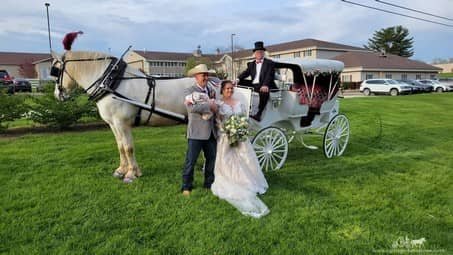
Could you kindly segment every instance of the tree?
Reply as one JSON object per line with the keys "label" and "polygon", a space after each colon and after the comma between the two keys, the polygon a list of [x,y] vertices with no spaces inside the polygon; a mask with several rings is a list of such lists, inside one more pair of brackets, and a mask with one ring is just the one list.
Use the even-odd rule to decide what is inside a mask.
{"label": "tree", "polygon": [[197,57],[194,56],[190,57],[186,60],[185,73],[187,76],[188,71],[197,65],[202,64],[206,64],[208,68],[212,68],[212,61],[207,57]]}
{"label": "tree", "polygon": [[365,48],[381,52],[384,51],[388,53],[404,57],[410,57],[414,55],[413,46],[413,37],[409,37],[409,33],[408,29],[401,26],[396,26],[382,29],[374,32],[373,37],[368,40],[368,45],[364,45]]}

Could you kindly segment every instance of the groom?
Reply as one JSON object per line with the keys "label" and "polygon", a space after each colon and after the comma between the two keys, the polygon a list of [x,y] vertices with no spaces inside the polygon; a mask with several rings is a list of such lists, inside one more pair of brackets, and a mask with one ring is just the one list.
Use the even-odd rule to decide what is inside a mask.
{"label": "groom", "polygon": [[[210,189],[211,185],[214,181],[214,169],[216,154],[216,136],[214,116],[208,119],[202,118],[202,114],[210,112],[215,113],[217,110],[217,105],[213,102],[201,104],[185,103],[188,113],[188,124],[187,128],[188,148],[186,154],[185,164],[184,165],[182,175],[183,182],[181,192],[186,196],[190,195],[193,185],[194,167],[201,150],[202,149],[206,160],[204,174],[204,188]],[[187,90],[185,94],[188,95],[192,94],[193,92],[206,93],[211,99],[215,99],[215,93],[214,89],[208,85],[208,74],[209,70],[205,64],[200,64],[188,71],[188,75],[195,77],[195,84]]]}

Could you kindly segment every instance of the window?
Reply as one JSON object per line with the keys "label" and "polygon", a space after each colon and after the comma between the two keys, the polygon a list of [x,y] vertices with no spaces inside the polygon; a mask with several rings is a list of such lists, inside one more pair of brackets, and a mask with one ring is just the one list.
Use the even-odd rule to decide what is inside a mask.
{"label": "window", "polygon": [[392,79],[392,74],[386,73],[385,76],[386,79]]}
{"label": "window", "polygon": [[294,58],[300,57],[300,52],[295,52],[294,54]]}
{"label": "window", "polygon": [[402,80],[407,80],[407,74],[402,74],[401,77]]}
{"label": "window", "polygon": [[280,58],[280,55],[273,55],[275,56],[271,56],[274,58]]}
{"label": "window", "polygon": [[312,56],[312,50],[305,50],[303,53],[304,57]]}
{"label": "window", "polygon": [[421,78],[421,74],[416,74],[416,80],[420,80]]}
{"label": "window", "polygon": [[366,74],[366,80],[371,79],[373,79],[373,74]]}
{"label": "window", "polygon": [[351,82],[352,80],[352,75],[342,75],[342,81],[345,82]]}
{"label": "window", "polygon": [[434,80],[436,77],[436,75],[432,74],[430,75],[430,79]]}
{"label": "window", "polygon": [[385,80],[370,80],[365,83],[372,84],[385,84]]}

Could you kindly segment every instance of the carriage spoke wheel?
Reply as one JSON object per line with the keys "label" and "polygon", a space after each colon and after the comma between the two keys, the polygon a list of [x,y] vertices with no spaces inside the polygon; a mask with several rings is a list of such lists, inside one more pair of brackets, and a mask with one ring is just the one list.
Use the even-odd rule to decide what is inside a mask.
{"label": "carriage spoke wheel", "polygon": [[281,129],[273,127],[269,127],[264,129],[257,133],[252,142],[253,147],[256,153],[259,163],[261,167],[264,171],[271,171],[280,169],[283,165],[286,159],[288,151],[288,142],[286,137],[284,133]]}
{"label": "carriage spoke wheel", "polygon": [[346,116],[342,115],[337,115],[330,121],[325,131],[323,141],[323,147],[324,153],[327,158],[331,158],[337,156],[341,156],[345,150],[347,146],[349,138],[349,121]]}

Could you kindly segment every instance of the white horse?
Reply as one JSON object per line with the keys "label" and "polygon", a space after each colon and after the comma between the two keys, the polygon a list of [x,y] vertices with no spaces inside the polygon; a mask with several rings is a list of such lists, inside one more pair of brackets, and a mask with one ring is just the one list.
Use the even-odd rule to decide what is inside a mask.
{"label": "white horse", "polygon": [[[125,182],[129,182],[142,175],[142,173],[135,159],[133,139],[131,130],[139,108],[129,103],[115,99],[113,94],[109,93],[96,102],[101,117],[110,127],[116,139],[120,156],[120,166],[113,172],[114,177],[123,178]],[[67,51],[62,57],[52,51],[53,61],[52,66],[60,69],[60,76],[55,88],[55,96],[59,99],[66,98],[67,92],[79,86],[85,89],[89,93],[93,91],[89,87],[99,79],[112,61],[112,57],[103,53]],[[157,80],[155,88],[155,106],[167,111],[187,116],[187,112],[184,104],[184,91],[194,83],[194,78],[180,78],[182,79],[162,80]],[[145,75],[137,69],[127,66],[123,77],[135,77],[138,79],[128,79],[122,80],[116,91],[120,94],[132,100],[144,103],[149,87]],[[150,123],[154,125],[175,124],[176,120],[171,120],[159,117],[154,113],[151,118]],[[142,110],[141,117],[142,123],[146,122],[149,116],[149,111]]]}

